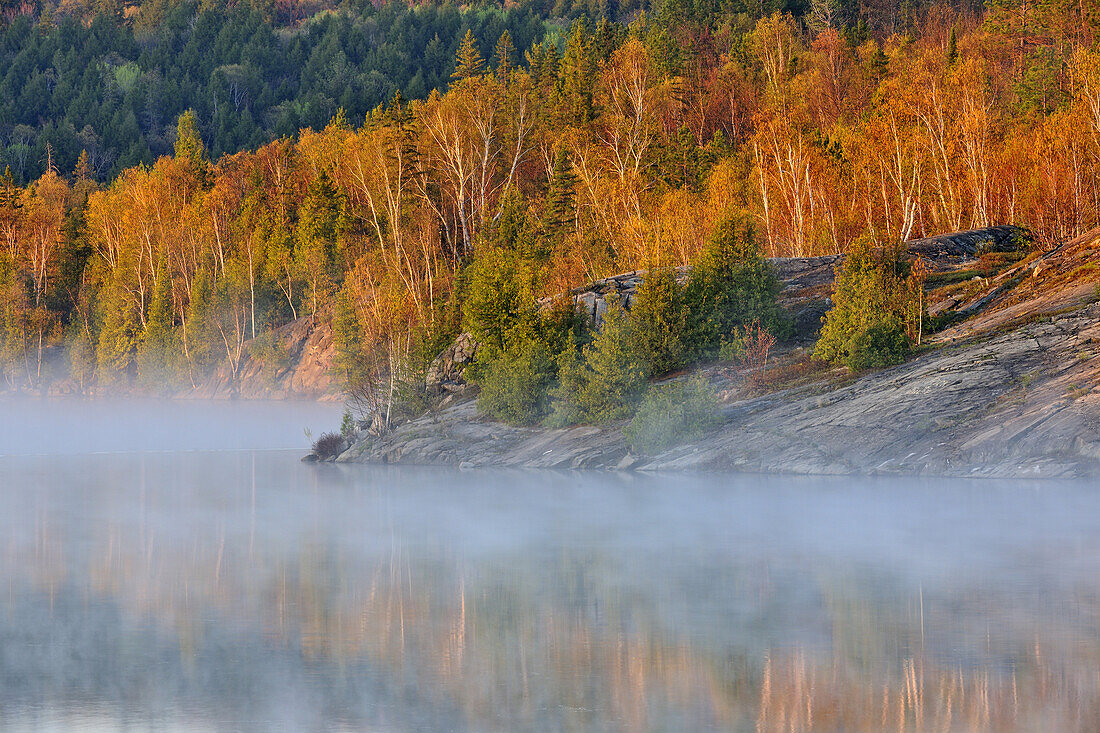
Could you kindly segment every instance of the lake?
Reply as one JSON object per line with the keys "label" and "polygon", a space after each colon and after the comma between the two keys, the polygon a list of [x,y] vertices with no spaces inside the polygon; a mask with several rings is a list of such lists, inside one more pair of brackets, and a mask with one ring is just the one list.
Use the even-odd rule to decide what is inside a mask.
{"label": "lake", "polygon": [[483,470],[302,464],[307,437],[339,425],[340,407],[304,403],[114,403],[11,400],[0,404],[0,730],[753,731],[1094,731],[1100,729],[1100,494],[1094,485],[1047,482]]}

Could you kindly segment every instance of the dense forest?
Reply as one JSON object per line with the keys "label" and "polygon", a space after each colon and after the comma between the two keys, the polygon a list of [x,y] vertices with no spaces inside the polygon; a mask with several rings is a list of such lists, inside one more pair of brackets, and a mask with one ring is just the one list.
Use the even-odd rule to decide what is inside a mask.
{"label": "dense forest", "polygon": [[[688,3],[671,1],[646,7],[386,5],[323,7],[161,3],[127,7],[3,4],[0,130],[6,174],[0,186],[0,370],[12,390],[65,380],[78,389],[195,384],[218,363],[234,372],[245,354],[277,364],[282,357],[272,330],[298,317],[333,326],[345,379],[388,394],[461,327],[497,337],[496,357],[522,369],[553,361],[543,372],[558,382],[579,369],[560,352],[596,356],[590,336],[562,339],[574,326],[532,313],[535,299],[617,271],[701,262],[712,281],[688,284],[702,298],[716,282],[759,270],[760,256],[806,256],[1002,222],[1028,226],[1039,245],[1062,240],[1100,224],[1100,11],[1078,2],[915,3]],[[714,356],[731,333],[703,337],[698,356]],[[765,306],[729,322],[730,329],[771,318]],[[765,276],[745,293],[771,288]]]}

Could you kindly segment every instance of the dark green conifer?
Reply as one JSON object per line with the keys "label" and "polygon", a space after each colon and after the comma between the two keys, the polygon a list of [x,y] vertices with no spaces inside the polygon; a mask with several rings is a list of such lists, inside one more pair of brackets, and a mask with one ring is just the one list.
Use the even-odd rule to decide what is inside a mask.
{"label": "dark green conifer", "polygon": [[546,222],[548,227],[552,232],[556,232],[568,226],[573,220],[575,213],[576,177],[571,160],[564,149],[559,149],[556,156],[549,182],[546,206]]}

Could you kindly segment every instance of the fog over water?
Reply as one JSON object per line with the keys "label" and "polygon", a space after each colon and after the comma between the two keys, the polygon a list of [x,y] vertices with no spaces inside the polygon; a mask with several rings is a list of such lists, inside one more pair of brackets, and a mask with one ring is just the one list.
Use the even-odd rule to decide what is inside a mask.
{"label": "fog over water", "polygon": [[203,403],[0,402],[0,730],[383,730],[390,731],[731,730],[1094,731],[1100,729],[1100,495],[1094,485],[1048,482],[481,470],[301,464],[307,427],[316,435],[339,424],[340,407],[302,403]]}

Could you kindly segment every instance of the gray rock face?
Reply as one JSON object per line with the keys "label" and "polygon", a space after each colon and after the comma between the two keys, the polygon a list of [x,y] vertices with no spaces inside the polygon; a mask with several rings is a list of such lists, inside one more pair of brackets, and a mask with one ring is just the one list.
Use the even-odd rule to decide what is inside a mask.
{"label": "gray rock face", "polygon": [[723,407],[725,423],[703,440],[650,457],[631,456],[620,427],[516,428],[480,419],[471,400],[407,424],[385,437],[360,440],[339,461],[641,470],[704,469],[827,474],[907,474],[1015,477],[1071,477],[1100,475],[1100,305],[1091,305],[1071,314],[1026,325],[988,339],[959,346],[946,346],[901,365],[829,388],[819,385],[737,402]]}
{"label": "gray rock face", "polygon": [[478,345],[469,333],[462,333],[456,338],[455,342],[432,361],[425,378],[425,386],[429,394],[436,395],[444,393],[461,393],[465,388],[466,384],[463,378],[464,368],[475,360]]}

